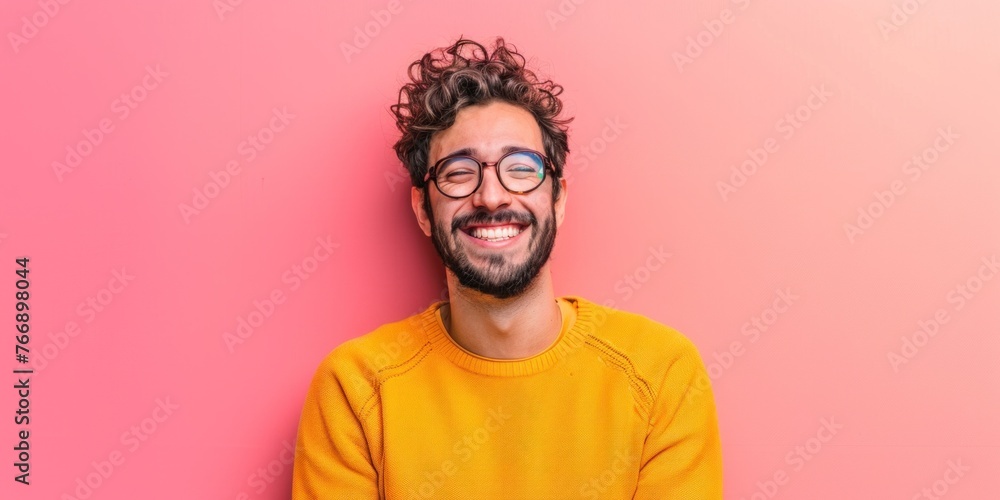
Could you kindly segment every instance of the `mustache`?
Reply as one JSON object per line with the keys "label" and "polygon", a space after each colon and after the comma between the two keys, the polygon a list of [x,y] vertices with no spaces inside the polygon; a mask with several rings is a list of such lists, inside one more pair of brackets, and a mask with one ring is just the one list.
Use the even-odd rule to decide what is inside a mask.
{"label": "mustache", "polygon": [[536,218],[530,212],[526,213],[521,213],[507,209],[491,213],[484,211],[478,211],[471,214],[455,218],[452,222],[452,232],[457,231],[464,227],[473,224],[485,225],[517,223],[523,225],[531,225],[537,222]]}

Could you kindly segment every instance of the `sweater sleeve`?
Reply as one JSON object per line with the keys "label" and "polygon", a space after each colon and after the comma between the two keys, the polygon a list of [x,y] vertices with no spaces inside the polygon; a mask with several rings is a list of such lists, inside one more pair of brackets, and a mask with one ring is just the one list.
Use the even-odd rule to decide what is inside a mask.
{"label": "sweater sleeve", "polygon": [[648,434],[642,452],[638,483],[634,500],[690,499],[722,499],[722,469],[721,446],[715,405],[709,378],[696,347],[685,337],[681,342],[680,353],[670,365],[653,404]]}
{"label": "sweater sleeve", "polygon": [[351,403],[349,382],[354,381],[356,387],[361,379],[359,374],[351,374],[333,361],[328,360],[317,370],[308,389],[298,428],[292,483],[292,500],[313,500],[327,498],[358,500],[379,500],[378,479],[363,427]]}

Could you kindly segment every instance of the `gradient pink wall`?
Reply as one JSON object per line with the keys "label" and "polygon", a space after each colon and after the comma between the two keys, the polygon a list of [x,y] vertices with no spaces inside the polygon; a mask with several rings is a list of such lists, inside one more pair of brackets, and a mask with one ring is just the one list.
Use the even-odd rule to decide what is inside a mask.
{"label": "gradient pink wall", "polygon": [[[987,264],[1000,258],[1000,174],[997,150],[1000,73],[996,2],[917,0],[773,2],[746,0],[623,3],[593,0],[530,2],[299,1],[69,2],[16,0],[2,5],[3,179],[0,197],[0,307],[13,327],[16,256],[31,257],[31,486],[14,483],[16,384],[13,331],[4,336],[0,398],[0,498],[78,499],[89,476],[92,499],[283,499],[290,495],[289,453],[307,383],[321,358],[342,341],[420,310],[441,296],[444,280],[440,261],[412,218],[407,182],[391,148],[398,134],[388,112],[412,59],[463,34],[479,40],[501,34],[529,56],[534,67],[561,84],[572,124],[568,212],[553,257],[557,291],[642,313],[681,330],[697,344],[712,374],[724,444],[726,498],[924,498],[993,499],[1000,484],[1000,275]],[[649,257],[659,249],[670,254],[662,265]],[[249,316],[257,327],[234,334]]]}

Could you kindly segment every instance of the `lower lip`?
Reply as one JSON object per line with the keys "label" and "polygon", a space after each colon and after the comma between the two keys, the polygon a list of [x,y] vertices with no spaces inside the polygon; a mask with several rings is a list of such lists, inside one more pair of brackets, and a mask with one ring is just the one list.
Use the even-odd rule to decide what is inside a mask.
{"label": "lower lip", "polygon": [[519,234],[507,239],[498,241],[489,241],[480,239],[468,234],[465,231],[459,230],[460,233],[473,242],[478,245],[487,248],[502,248],[513,245],[520,240],[523,235],[527,232],[530,226],[526,226]]}

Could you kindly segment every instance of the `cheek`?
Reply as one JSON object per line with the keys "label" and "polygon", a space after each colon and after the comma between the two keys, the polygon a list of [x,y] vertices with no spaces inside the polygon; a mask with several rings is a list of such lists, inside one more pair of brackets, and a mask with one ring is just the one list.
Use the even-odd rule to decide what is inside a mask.
{"label": "cheek", "polygon": [[454,219],[454,213],[440,203],[436,208],[430,207],[428,209],[428,215],[434,225],[441,231],[447,234],[451,234],[452,222]]}

